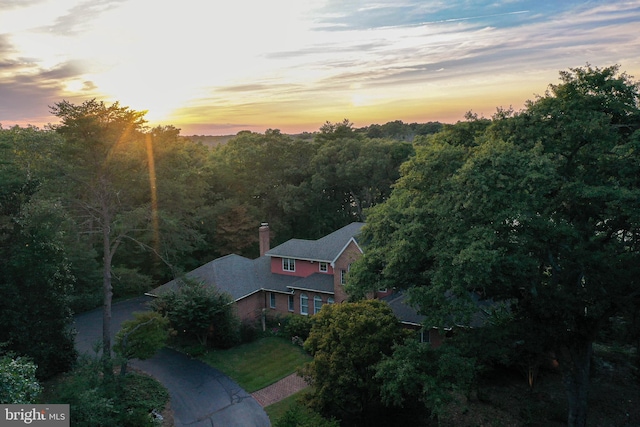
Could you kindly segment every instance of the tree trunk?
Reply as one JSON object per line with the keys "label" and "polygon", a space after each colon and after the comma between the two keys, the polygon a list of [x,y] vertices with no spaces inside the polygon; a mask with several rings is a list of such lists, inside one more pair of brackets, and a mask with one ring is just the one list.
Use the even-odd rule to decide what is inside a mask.
{"label": "tree trunk", "polygon": [[563,369],[563,381],[567,395],[568,403],[568,427],[585,427],[587,420],[587,403],[589,384],[590,365],[592,350],[592,341],[579,342],[563,347],[561,351],[561,365]]}
{"label": "tree trunk", "polygon": [[111,333],[112,305],[112,289],[111,264],[112,256],[109,233],[109,221],[105,221],[103,225],[103,346],[102,350],[103,372],[105,377],[113,374],[111,363]]}

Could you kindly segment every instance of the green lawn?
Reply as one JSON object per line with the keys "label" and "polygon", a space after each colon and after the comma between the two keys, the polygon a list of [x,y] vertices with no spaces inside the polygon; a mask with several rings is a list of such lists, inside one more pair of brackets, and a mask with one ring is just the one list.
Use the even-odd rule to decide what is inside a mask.
{"label": "green lawn", "polygon": [[299,406],[305,410],[307,409],[298,401],[303,395],[304,393],[308,393],[308,390],[302,390],[280,401],[268,406],[264,408],[266,412],[272,423],[278,420],[290,409],[296,406]]}
{"label": "green lawn", "polygon": [[225,350],[210,351],[201,356],[200,359],[222,371],[233,379],[244,389],[250,393],[261,389],[295,372],[298,367],[311,360],[310,356],[305,353],[301,347],[292,344],[289,340],[277,337],[265,337],[251,343]]}

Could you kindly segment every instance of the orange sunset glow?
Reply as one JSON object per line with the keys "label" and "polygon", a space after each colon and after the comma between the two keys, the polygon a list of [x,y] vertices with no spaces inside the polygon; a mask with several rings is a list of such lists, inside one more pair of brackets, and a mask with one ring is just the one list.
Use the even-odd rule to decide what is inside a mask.
{"label": "orange sunset glow", "polygon": [[148,111],[146,117],[150,124],[173,124],[184,134],[234,134],[241,130],[263,131],[273,127],[289,133],[317,130],[325,121],[351,120],[357,127],[397,120],[409,122],[458,122],[467,111],[490,117],[498,107],[521,109],[526,101],[545,91],[548,84],[558,82],[558,71],[585,65],[605,66],[617,64],[631,76],[640,76],[640,1],[565,1],[561,2],[517,1],[416,1],[386,2],[325,0],[316,2],[239,0],[232,2],[121,0],[86,2],[78,0],[5,2],[0,7],[2,19],[0,85],[0,122],[4,127],[29,124],[41,127],[56,121],[47,107],[63,99],[78,103],[93,98]]}

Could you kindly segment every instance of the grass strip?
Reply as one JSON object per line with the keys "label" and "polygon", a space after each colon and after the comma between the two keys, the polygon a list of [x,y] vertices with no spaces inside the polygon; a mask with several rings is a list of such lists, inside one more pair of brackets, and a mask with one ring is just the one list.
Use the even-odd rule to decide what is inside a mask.
{"label": "grass strip", "polygon": [[306,408],[299,400],[304,394],[310,392],[307,390],[302,390],[280,401],[266,407],[264,409],[268,416],[271,421],[272,425],[280,419],[288,410],[294,408],[292,407],[298,406],[305,410]]}
{"label": "grass strip", "polygon": [[218,350],[210,351],[202,355],[200,359],[223,372],[232,378],[245,390],[250,393],[261,389],[295,372],[297,368],[310,361],[311,357],[301,348],[293,344],[288,340],[278,337],[265,337],[251,343],[245,344],[226,350]]}

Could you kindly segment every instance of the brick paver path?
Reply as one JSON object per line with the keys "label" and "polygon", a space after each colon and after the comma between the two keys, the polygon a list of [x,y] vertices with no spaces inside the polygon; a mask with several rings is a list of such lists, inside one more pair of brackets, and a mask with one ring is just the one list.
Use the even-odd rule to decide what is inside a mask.
{"label": "brick paver path", "polygon": [[303,378],[294,373],[271,385],[265,388],[252,393],[252,396],[264,407],[268,406],[281,400],[307,387],[308,385]]}

